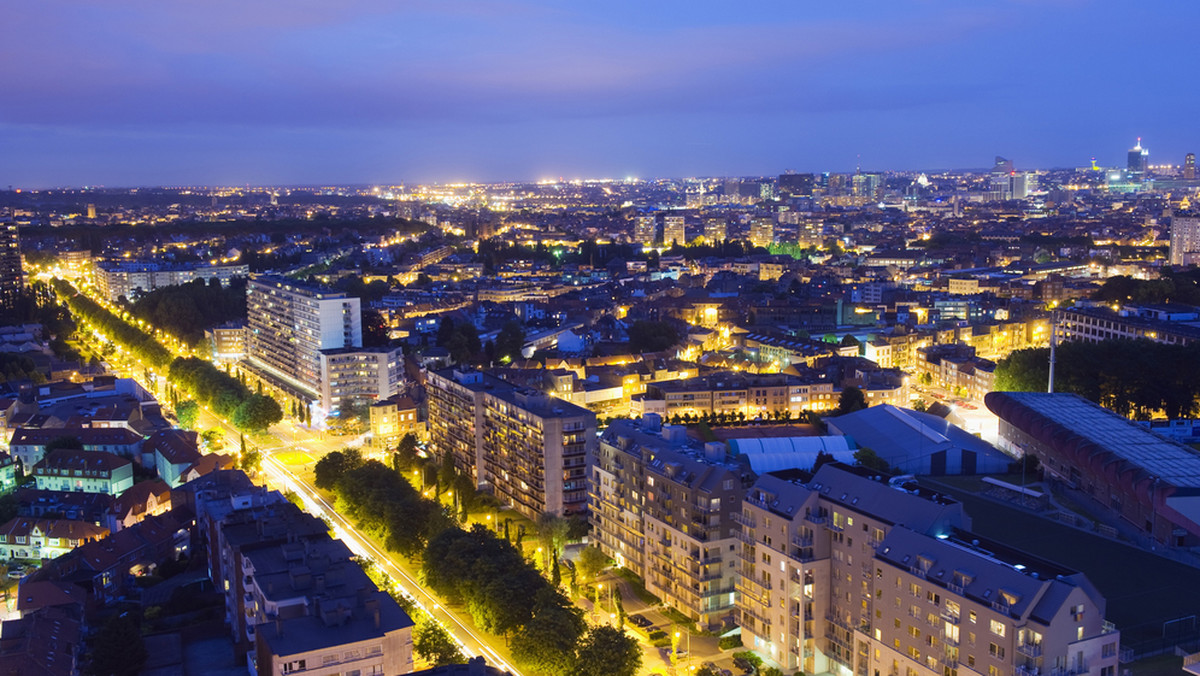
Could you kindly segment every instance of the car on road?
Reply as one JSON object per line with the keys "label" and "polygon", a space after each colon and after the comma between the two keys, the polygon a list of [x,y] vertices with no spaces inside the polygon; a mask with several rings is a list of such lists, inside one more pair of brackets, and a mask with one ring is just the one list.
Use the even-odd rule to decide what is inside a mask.
{"label": "car on road", "polygon": [[643,616],[637,615],[633,615],[628,617],[629,621],[634,624],[640,627],[645,628],[651,627],[653,624],[653,622]]}

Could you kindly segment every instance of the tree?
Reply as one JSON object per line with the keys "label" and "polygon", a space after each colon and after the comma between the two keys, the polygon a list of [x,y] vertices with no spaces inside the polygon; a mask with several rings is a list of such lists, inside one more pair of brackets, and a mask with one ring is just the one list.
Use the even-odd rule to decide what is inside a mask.
{"label": "tree", "polygon": [[127,612],[108,621],[97,633],[91,643],[91,662],[89,670],[94,676],[134,676],[140,672],[147,659],[148,655],[144,640],[136,622]]}
{"label": "tree", "polygon": [[193,400],[187,400],[178,404],[175,409],[176,417],[180,426],[185,429],[194,429],[196,424],[200,408],[198,403]]}
{"label": "tree", "polygon": [[591,630],[580,642],[573,673],[582,676],[633,676],[638,673],[642,662],[642,652],[636,639],[623,631],[606,625],[602,625]]}
{"label": "tree", "polygon": [[575,648],[586,627],[582,611],[569,602],[561,593],[547,587],[539,591],[532,618],[517,633],[512,642],[513,658],[532,671],[549,676],[562,676],[573,673],[572,669],[576,662]]}
{"label": "tree", "polygon": [[438,474],[438,492],[440,493],[447,490],[451,490],[457,477],[457,470],[454,457],[452,453],[448,451],[444,451],[440,463],[440,468]]}
{"label": "tree", "polygon": [[434,666],[439,666],[462,663],[465,659],[457,645],[443,628],[430,618],[426,617],[420,617],[417,622],[413,634],[413,649],[416,654],[429,662]]}
{"label": "tree", "polygon": [[332,490],[345,473],[357,467],[362,464],[361,452],[357,449],[345,448],[341,450],[328,453],[317,462],[314,468],[314,483],[317,488],[324,490]]}
{"label": "tree", "polygon": [[593,545],[585,548],[580,552],[576,566],[579,573],[585,583],[592,580],[610,563],[610,559],[597,547]]}
{"label": "tree", "polygon": [[406,472],[415,465],[418,458],[417,453],[417,441],[415,436],[411,433],[407,433],[399,441],[396,451],[396,462],[398,470]]}
{"label": "tree", "polygon": [[261,394],[257,394],[249,397],[238,406],[233,415],[233,422],[238,428],[249,431],[262,431],[283,419],[283,413],[281,407],[273,398]]}
{"label": "tree", "polygon": [[866,468],[886,473],[891,469],[889,463],[884,460],[872,449],[865,447],[860,447],[854,454],[854,458],[857,464]]}
{"label": "tree", "polygon": [[521,358],[526,336],[524,326],[518,320],[510,320],[503,325],[495,341],[495,349],[498,359],[502,361],[513,361]]}
{"label": "tree", "polygon": [[389,331],[381,313],[377,310],[367,308],[361,312],[362,336],[363,347],[379,347],[386,346],[389,341]]}
{"label": "tree", "polygon": [[834,412],[834,416],[845,415],[868,407],[866,398],[861,389],[855,386],[849,386],[844,388],[839,396],[839,401],[838,406]]}

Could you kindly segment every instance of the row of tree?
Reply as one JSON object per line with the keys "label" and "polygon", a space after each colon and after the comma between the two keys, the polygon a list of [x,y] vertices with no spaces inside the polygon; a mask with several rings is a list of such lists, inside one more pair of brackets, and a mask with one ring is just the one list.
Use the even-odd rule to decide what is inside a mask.
{"label": "row of tree", "polygon": [[508,541],[480,524],[466,531],[456,526],[450,514],[435,500],[424,498],[396,469],[390,469],[376,461],[363,461],[358,451],[347,449],[326,454],[315,466],[316,487],[334,492],[340,509],[368,532],[380,538],[390,551],[421,559],[425,584],[445,598],[465,605],[480,629],[511,638],[514,658],[531,673],[547,676],[571,674],[633,676],[641,665],[641,655],[636,640],[611,627],[588,631],[581,611]]}
{"label": "row of tree", "polygon": [[259,432],[280,421],[284,414],[277,401],[269,396],[253,393],[237,379],[205,360],[198,358],[177,358],[169,367],[168,378],[171,384],[234,425],[239,429],[250,432]]}
{"label": "row of tree", "polygon": [[66,304],[75,317],[85,322],[114,342],[119,344],[136,358],[156,369],[166,369],[173,359],[171,353],[150,335],[111,312],[86,296],[79,293],[69,282],[56,278],[53,282],[56,293]]}
{"label": "row of tree", "polygon": [[[1096,343],[1069,341],[1058,346],[1056,356],[1055,391],[1075,393],[1123,415],[1146,418],[1160,411],[1171,419],[1191,417],[1200,409],[1196,402],[1200,394],[1200,346],[1166,345],[1147,340],[1109,340]],[[1049,374],[1049,348],[1018,350],[997,363],[995,389],[999,391],[1046,391]]]}
{"label": "row of tree", "polygon": [[208,281],[201,279],[185,284],[160,288],[144,295],[130,306],[130,311],[133,316],[169,333],[191,347],[202,341],[206,330],[230,321],[246,319],[246,280],[242,278],[231,279],[225,287],[215,278]]}

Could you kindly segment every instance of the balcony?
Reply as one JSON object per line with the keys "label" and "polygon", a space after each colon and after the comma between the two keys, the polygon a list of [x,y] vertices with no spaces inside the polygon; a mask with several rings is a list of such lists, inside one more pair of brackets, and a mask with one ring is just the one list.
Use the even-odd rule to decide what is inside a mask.
{"label": "balcony", "polygon": [[837,525],[830,520],[826,520],[825,524],[824,524],[827,529],[833,532],[840,533],[844,532],[844,527]]}
{"label": "balcony", "polygon": [[1042,647],[1040,643],[1018,643],[1016,647],[1017,652],[1022,655],[1031,658],[1038,658],[1042,656]]}
{"label": "balcony", "polygon": [[741,513],[735,512],[731,515],[734,522],[751,529],[756,528],[756,518]]}
{"label": "balcony", "polygon": [[737,539],[746,544],[751,545],[756,545],[757,543],[754,539],[752,535],[748,533],[744,530],[740,530],[735,532]]}
{"label": "balcony", "polygon": [[963,595],[965,593],[964,589],[964,585],[953,582],[947,582],[945,586],[946,586],[947,590],[951,592],[959,595]]}
{"label": "balcony", "polygon": [[813,538],[811,535],[803,536],[798,535],[791,538],[791,543],[795,546],[801,548],[811,548],[813,545]]}
{"label": "balcony", "polygon": [[826,516],[810,514],[806,514],[804,518],[807,521],[817,526],[822,526],[826,524],[828,520]]}
{"label": "balcony", "polygon": [[960,623],[961,620],[959,614],[950,611],[946,609],[942,609],[940,612],[940,616],[943,621],[947,623],[956,625]]}

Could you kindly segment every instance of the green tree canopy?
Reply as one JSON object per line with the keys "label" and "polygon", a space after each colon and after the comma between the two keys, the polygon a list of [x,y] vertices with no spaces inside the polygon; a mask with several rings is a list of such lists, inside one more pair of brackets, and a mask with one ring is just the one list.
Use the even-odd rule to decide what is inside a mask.
{"label": "green tree canopy", "polygon": [[839,396],[839,403],[833,414],[835,416],[843,415],[867,408],[868,406],[865,396],[861,389],[855,386],[848,386],[844,388]]}
{"label": "green tree canopy", "polygon": [[591,630],[580,643],[573,673],[582,676],[635,676],[641,668],[642,660],[642,652],[637,640],[625,632],[610,626],[602,625]]}

